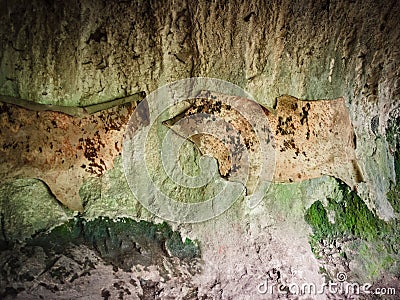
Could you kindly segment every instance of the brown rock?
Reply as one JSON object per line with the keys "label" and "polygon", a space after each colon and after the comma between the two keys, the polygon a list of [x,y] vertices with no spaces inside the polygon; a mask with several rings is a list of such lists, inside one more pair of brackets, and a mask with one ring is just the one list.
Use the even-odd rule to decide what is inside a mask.
{"label": "brown rock", "polygon": [[81,117],[74,117],[62,112],[54,111],[39,111],[27,109],[19,106],[0,102],[0,121],[1,125],[0,140],[0,169],[2,181],[18,177],[38,178],[44,181],[58,200],[73,210],[83,210],[79,194],[79,190],[85,178],[92,175],[99,176],[106,170],[113,167],[114,158],[121,153],[122,139],[126,125],[136,105],[136,102],[118,105],[112,108]]}
{"label": "brown rock", "polygon": [[[303,101],[290,96],[282,96],[278,98],[275,112],[264,108],[265,117],[264,124],[256,123],[259,128],[270,128],[271,133],[267,130],[262,130],[264,136],[257,136],[250,120],[246,120],[243,114],[245,109],[247,113],[254,109],[255,102],[244,98],[217,94],[212,93],[206,98],[195,99],[192,106],[180,115],[163,123],[179,134],[192,140],[203,154],[213,156],[218,160],[220,174],[232,180],[238,180],[245,183],[250,195],[256,183],[261,157],[270,154],[260,152],[260,139],[269,138],[272,134],[275,151],[275,169],[272,181],[279,182],[296,182],[328,175],[339,178],[352,187],[363,180],[355,155],[355,137],[348,111],[343,98],[331,100],[311,101]],[[214,122],[214,132],[190,135],[201,129],[200,123]],[[216,133],[221,131],[221,127],[224,134]]]}

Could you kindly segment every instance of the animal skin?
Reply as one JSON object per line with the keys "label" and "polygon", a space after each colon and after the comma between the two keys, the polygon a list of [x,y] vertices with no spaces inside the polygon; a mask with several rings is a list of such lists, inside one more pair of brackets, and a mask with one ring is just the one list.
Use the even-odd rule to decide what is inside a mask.
{"label": "animal skin", "polygon": [[[130,118],[136,107],[136,100],[90,114],[85,110],[80,110],[73,117],[66,111],[49,111],[51,107],[38,104],[26,106],[30,109],[13,104],[0,102],[0,169],[1,183],[16,178],[38,178],[45,182],[57,199],[72,210],[83,210],[82,201],[79,195],[79,190],[85,180],[92,176],[100,176],[107,170],[113,167],[114,158],[121,154],[123,136]],[[273,182],[294,182],[329,175],[339,178],[353,187],[362,180],[355,156],[354,133],[348,112],[343,98],[332,100],[304,101],[288,96],[278,98],[275,111],[264,109],[265,117],[265,124],[258,124],[263,128],[270,128],[265,134],[272,132],[275,155],[275,168]],[[192,101],[192,106],[186,111],[172,119],[163,122],[179,134],[185,134],[192,124],[177,121],[183,118],[201,113],[217,116],[238,130],[239,135],[227,132],[221,142],[208,134],[193,135],[189,139],[197,145],[202,154],[211,155],[218,160],[220,174],[230,180],[241,181],[246,185],[248,195],[254,189],[259,169],[259,161],[262,155],[259,143],[249,122],[240,115],[229,103],[239,104],[240,109],[251,109],[256,103],[244,98],[212,93],[207,93],[202,98]],[[243,161],[243,152],[249,152],[248,159]],[[248,174],[243,174],[245,169]]]}

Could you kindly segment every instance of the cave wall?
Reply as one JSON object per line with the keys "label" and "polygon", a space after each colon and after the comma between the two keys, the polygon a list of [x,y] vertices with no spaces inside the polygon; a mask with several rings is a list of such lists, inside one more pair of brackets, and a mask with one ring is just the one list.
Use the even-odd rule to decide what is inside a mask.
{"label": "cave wall", "polygon": [[180,78],[203,76],[222,78],[239,85],[255,95],[259,102],[271,106],[275,98],[286,93],[299,98],[316,99],[346,97],[349,103],[356,105],[364,99],[366,105],[383,105],[381,98],[394,99],[393,90],[383,88],[396,85],[397,42],[398,38],[397,21],[399,10],[396,1],[316,1],[281,2],[267,1],[196,1],[68,1],[2,1],[1,12],[1,94],[25,98],[36,102],[69,105],[86,105],[129,95],[140,91],[151,92],[161,85]]}
{"label": "cave wall", "polygon": [[[398,117],[400,54],[399,2],[394,1],[180,1],[14,1],[0,0],[0,99],[25,100],[52,105],[71,106],[88,106],[143,93],[147,95],[162,85],[178,79],[197,76],[220,78],[236,84],[252,94],[258,102],[268,107],[274,107],[277,97],[286,94],[302,99],[312,100],[344,97],[356,135],[356,155],[365,181],[357,185],[356,193],[382,219],[389,220],[396,217],[396,201],[388,202],[387,194],[392,193],[396,183],[395,146],[389,143],[386,132],[389,124],[391,134],[397,134],[398,127],[394,126]],[[258,208],[249,211],[241,200],[220,217],[205,223],[189,225],[172,224],[184,234],[201,241],[205,272],[197,280],[201,293],[219,295],[223,292],[232,297],[253,293],[259,278],[279,268],[287,283],[291,280],[323,282],[318,263],[308,245],[309,227],[304,220],[304,214],[313,202],[320,200],[327,206],[327,199],[341,196],[339,183],[329,176],[300,183],[273,185]],[[87,218],[124,216],[161,222],[140,206],[131,193],[123,176],[121,160],[117,157],[115,167],[100,177],[92,177],[82,185],[79,192]],[[365,251],[361,257],[354,258],[353,275],[364,280],[378,279],[385,267],[384,257],[373,251]],[[24,231],[7,232],[8,238],[26,238],[36,231],[53,226],[72,214],[59,207],[54,209],[54,219]],[[50,202],[53,208],[56,200],[40,181],[31,181],[32,188],[37,187],[32,198]],[[15,190],[21,185],[30,190],[22,180],[3,186],[1,190],[3,211],[11,193],[16,197]],[[39,219],[46,211],[46,207],[22,215],[22,220]],[[376,270],[368,271],[361,267],[374,257]],[[6,221],[13,227],[19,215],[14,215]],[[338,260],[335,272],[342,270],[349,272]]]}
{"label": "cave wall", "polygon": [[232,2],[144,1],[68,1],[2,1],[0,27],[1,50],[0,55],[0,95],[16,97],[42,103],[73,106],[83,106],[117,99],[143,92],[148,94],[163,84],[179,79],[196,76],[216,77],[235,83],[252,94],[259,103],[272,107],[277,97],[285,93],[301,99],[332,99],[344,96],[349,108],[357,137],[357,154],[367,183],[358,186],[359,192],[372,208],[376,208],[381,217],[388,219],[394,215],[385,195],[394,179],[393,163],[384,136],[389,113],[396,105],[399,98],[398,81],[399,48],[398,41],[400,33],[398,28],[399,4],[395,1],[298,1]]}

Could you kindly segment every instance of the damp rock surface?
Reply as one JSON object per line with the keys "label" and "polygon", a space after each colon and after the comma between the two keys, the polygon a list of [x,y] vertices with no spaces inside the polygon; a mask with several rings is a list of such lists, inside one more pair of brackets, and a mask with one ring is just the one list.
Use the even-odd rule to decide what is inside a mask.
{"label": "damp rock surface", "polygon": [[[398,241],[396,219],[399,213],[399,124],[400,6],[398,1],[230,1],[99,1],[77,0],[69,1],[2,1],[0,6],[0,101],[24,99],[36,103],[63,106],[88,106],[143,93],[147,95],[167,82],[194,76],[215,77],[235,83],[252,94],[258,102],[270,108],[275,107],[277,96],[288,95],[304,100],[343,98],[356,134],[355,153],[363,178],[355,190],[360,218],[347,218],[346,203],[356,198],[343,199],[342,183],[328,176],[299,183],[273,184],[255,209],[249,210],[242,198],[218,218],[199,224],[171,224],[183,236],[199,240],[203,262],[202,272],[192,277],[187,264],[171,262],[170,252],[161,249],[163,263],[128,273],[121,269],[115,270],[98,253],[109,253],[100,247],[97,251],[87,244],[73,245],[69,254],[49,254],[40,246],[2,251],[2,297],[29,299],[41,296],[47,299],[64,298],[141,298],[232,299],[299,298],[295,295],[262,295],[257,292],[257,285],[267,279],[287,289],[291,283],[314,283],[320,287],[325,278],[335,278],[337,271],[345,271],[350,280],[375,280],[374,286],[395,286],[398,282],[398,250],[394,241]],[[2,178],[9,176],[12,182],[1,186],[2,240],[21,239],[51,228],[67,215],[42,183],[29,179],[28,186],[23,188],[6,167],[1,169]],[[108,152],[110,166],[95,160],[105,170],[76,179],[65,172],[62,180],[84,201],[75,207],[91,218],[103,215],[113,217],[120,215],[153,220],[157,218],[143,208],[128,188],[118,157]],[[62,131],[53,130],[51,122],[54,112],[38,112],[47,116],[51,131],[43,136],[59,139],[57,146],[62,152],[55,160],[54,170],[57,175],[63,167],[62,157],[71,157],[68,148],[63,148]],[[166,180],[163,189],[188,201],[202,200],[208,192],[203,189],[185,195]],[[182,156],[183,167],[197,171],[199,154],[189,145]],[[24,156],[18,158],[6,139],[0,146],[7,148],[0,158],[8,156],[24,165]],[[17,133],[20,124],[10,122],[6,106],[1,104],[2,121]],[[86,175],[87,160],[74,151],[86,166],[66,163]],[[336,215],[342,231],[330,241]],[[26,151],[29,129],[17,146]],[[304,217],[311,210],[316,218],[308,225]],[[163,281],[165,273],[172,275],[170,280]],[[29,126],[38,126],[33,117]],[[94,147],[101,145],[95,137]],[[38,167],[49,166],[38,161]],[[37,144],[31,151],[40,151]],[[53,193],[62,200],[63,194]]]}
{"label": "damp rock surface", "polygon": [[0,185],[0,214],[1,225],[0,248],[5,244],[17,240],[23,240],[29,238],[33,235],[43,230],[49,229],[65,222],[72,216],[71,212],[59,202],[53,196],[44,182],[36,179],[17,179],[17,180]]}
{"label": "damp rock surface", "polygon": [[137,222],[131,219],[118,219],[100,218],[89,221],[75,218],[55,228],[51,231],[27,240],[24,244],[14,244],[0,253],[0,263],[1,267],[0,278],[1,285],[0,294],[2,299],[69,299],[73,298],[90,299],[149,299],[182,298],[194,299],[198,289],[190,279],[200,272],[199,265],[200,252],[197,243],[187,239],[183,241],[179,232],[174,231],[166,224],[154,224],[147,222]]}
{"label": "damp rock surface", "polygon": [[385,133],[390,112],[399,104],[399,46],[400,30],[398,26],[400,7],[398,1],[341,1],[293,2],[288,0],[279,3],[263,1],[200,2],[180,1],[176,2],[138,1],[96,1],[76,0],[67,4],[60,1],[49,2],[42,0],[33,2],[21,0],[4,3],[1,8],[0,29],[0,95],[16,97],[42,103],[73,106],[95,104],[133,95],[142,92],[148,94],[164,84],[179,79],[196,76],[215,77],[237,84],[252,94],[259,103],[273,108],[277,97],[286,94],[302,99],[335,99],[343,96],[349,109],[357,140],[356,153],[365,182],[358,189],[359,194],[384,219],[394,218],[394,212],[386,197],[390,187],[390,181],[394,181],[393,156],[389,153]]}

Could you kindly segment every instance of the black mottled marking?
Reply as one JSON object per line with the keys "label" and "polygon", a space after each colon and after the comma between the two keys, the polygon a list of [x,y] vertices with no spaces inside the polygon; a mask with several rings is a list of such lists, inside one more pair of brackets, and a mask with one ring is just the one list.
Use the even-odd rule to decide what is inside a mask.
{"label": "black mottled marking", "polygon": [[204,105],[199,105],[196,109],[197,113],[201,113],[203,111],[204,107]]}
{"label": "black mottled marking", "polygon": [[2,146],[3,150],[7,150],[13,146],[13,143],[4,143]]}
{"label": "black mottled marking", "polygon": [[88,45],[92,40],[98,43],[99,43],[102,41],[107,42],[107,33],[105,29],[106,28],[98,27],[94,32],[90,34],[89,38],[86,42]]}
{"label": "black mottled marking", "polygon": [[101,293],[101,297],[106,300],[107,300],[111,297],[111,293],[106,289],[102,289]]}
{"label": "black mottled marking", "polygon": [[292,157],[295,159],[300,154],[300,150],[296,145],[293,138],[289,140],[284,140],[283,145],[280,150],[280,152],[283,152],[290,149],[293,149],[295,152],[296,157]]}
{"label": "black mottled marking", "polygon": [[71,283],[77,279],[79,278],[78,274],[75,272],[69,281]]}
{"label": "black mottled marking", "polygon": [[278,124],[277,126],[276,135],[280,134],[281,135],[294,135],[295,133],[295,126],[294,126],[292,117],[290,116],[286,118],[285,119],[280,116],[278,118]]}
{"label": "black mottled marking", "polygon": [[306,124],[307,128],[306,139],[309,140],[310,136],[310,132],[308,120],[309,112],[311,108],[311,106],[308,102],[303,108],[302,106],[302,113],[300,114],[301,118],[300,121],[301,125],[302,125]]}
{"label": "black mottled marking", "polygon": [[115,282],[113,285],[115,288],[120,289],[121,286],[120,285],[118,282]]}
{"label": "black mottled marking", "polygon": [[302,126],[303,125],[305,124],[303,123],[307,123],[308,125],[308,113],[310,109],[310,104],[308,103],[303,107],[302,108],[302,113],[300,114],[301,118],[300,121]]}
{"label": "black mottled marking", "polygon": [[137,287],[136,281],[135,280],[131,278],[129,281],[129,283],[135,287]]}

